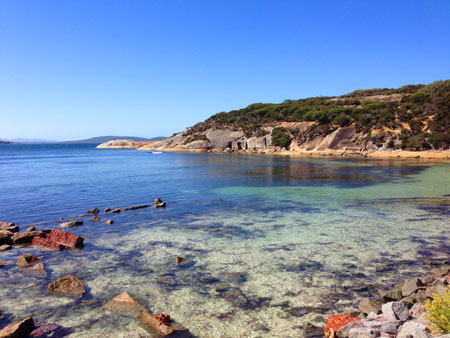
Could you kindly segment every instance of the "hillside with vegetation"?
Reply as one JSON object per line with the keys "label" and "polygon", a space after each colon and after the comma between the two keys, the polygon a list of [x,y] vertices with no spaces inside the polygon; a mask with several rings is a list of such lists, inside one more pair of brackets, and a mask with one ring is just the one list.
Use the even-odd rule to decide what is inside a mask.
{"label": "hillside with vegetation", "polygon": [[317,97],[294,100],[286,100],[281,103],[254,103],[242,109],[218,113],[186,130],[160,142],[159,149],[210,149],[249,150],[270,149],[275,150],[309,151],[329,149],[350,149],[354,151],[401,150],[417,151],[422,150],[447,150],[450,146],[450,79],[425,85],[408,85],[395,89],[379,89],[357,90],[345,95],[334,97]]}

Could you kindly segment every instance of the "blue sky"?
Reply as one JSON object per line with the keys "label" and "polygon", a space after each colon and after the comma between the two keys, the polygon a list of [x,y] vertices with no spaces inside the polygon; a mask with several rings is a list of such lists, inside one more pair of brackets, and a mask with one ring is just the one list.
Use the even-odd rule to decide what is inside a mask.
{"label": "blue sky", "polygon": [[40,1],[0,0],[0,138],[28,137],[67,140],[103,135],[168,136],[207,118],[214,113],[240,108],[255,102],[280,102],[284,100],[323,95],[339,95],[358,89],[378,87],[397,87],[407,84],[426,83],[450,78],[450,1],[204,1],[112,1]]}

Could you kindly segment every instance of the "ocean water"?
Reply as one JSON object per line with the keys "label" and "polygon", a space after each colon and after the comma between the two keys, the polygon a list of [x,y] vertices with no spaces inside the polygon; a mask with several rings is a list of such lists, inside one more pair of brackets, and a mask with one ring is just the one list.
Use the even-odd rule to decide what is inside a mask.
{"label": "ocean water", "polygon": [[[0,145],[0,220],[14,222],[23,229],[34,223],[39,230],[59,226],[58,218],[84,220],[84,224],[68,231],[85,237],[85,247],[81,250],[51,251],[30,246],[16,247],[0,254],[0,261],[15,261],[21,252],[42,256],[47,274],[34,274],[11,264],[0,270],[0,311],[6,320],[17,320],[29,315],[41,322],[54,322],[66,327],[69,337],[148,337],[136,319],[108,312],[101,305],[125,290],[153,312],[169,314],[198,337],[301,337],[304,323],[323,324],[327,315],[355,311],[360,300],[374,297],[378,288],[394,285],[404,279],[428,271],[424,259],[442,261],[450,258],[450,164],[426,161],[394,160],[389,161],[341,158],[306,158],[265,155],[152,153],[133,150],[96,149],[85,145]],[[83,299],[47,294],[47,283],[67,274],[73,274],[85,283],[87,292]],[[148,208],[106,215],[100,211],[101,222],[90,222],[91,216],[81,216],[87,209],[151,204],[156,196],[167,202],[167,208]],[[178,266],[173,263],[176,256],[186,257],[184,264]],[[106,219],[114,219],[114,225],[104,224]]]}

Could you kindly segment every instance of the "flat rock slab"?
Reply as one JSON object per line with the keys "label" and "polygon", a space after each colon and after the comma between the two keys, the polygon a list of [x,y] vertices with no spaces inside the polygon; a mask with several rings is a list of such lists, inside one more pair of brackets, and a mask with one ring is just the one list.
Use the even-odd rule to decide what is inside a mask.
{"label": "flat rock slab", "polygon": [[144,328],[150,332],[154,331],[163,337],[192,337],[188,330],[180,324],[173,321],[169,324],[164,323],[158,320],[152,316],[149,312],[144,310],[139,318]]}
{"label": "flat rock slab", "polygon": [[27,336],[34,328],[34,323],[33,319],[30,317],[21,321],[13,323],[5,327],[1,330],[0,331],[0,338],[22,338]]}
{"label": "flat rock slab", "polygon": [[126,292],[123,292],[115,297],[104,305],[104,308],[110,311],[129,315],[137,317],[144,311],[145,311],[145,307],[139,303]]}
{"label": "flat rock slab", "polygon": [[83,296],[85,292],[84,283],[74,276],[72,275],[66,275],[49,284],[48,285],[48,292],[51,292],[69,294],[79,296]]}
{"label": "flat rock slab", "polygon": [[83,223],[83,221],[79,220],[75,220],[73,221],[65,222],[59,225],[60,227],[65,228],[70,228],[75,226],[82,225]]}
{"label": "flat rock slab", "polygon": [[83,237],[72,234],[56,229],[52,229],[50,233],[47,236],[48,239],[54,242],[64,245],[65,247],[72,248],[79,247],[79,248],[83,247],[84,238]]}
{"label": "flat rock slab", "polygon": [[2,244],[4,245],[0,245],[0,251],[10,250],[12,248],[11,245],[7,244]]}
{"label": "flat rock slab", "polygon": [[64,249],[66,247],[63,245],[58,243],[51,240],[50,239],[36,236],[37,237],[34,237],[31,243],[33,245],[45,247],[55,251],[60,251]]}
{"label": "flat rock slab", "polygon": [[125,211],[130,210],[134,210],[138,209],[147,208],[151,206],[149,205],[137,205],[139,206],[123,207],[119,209]]}

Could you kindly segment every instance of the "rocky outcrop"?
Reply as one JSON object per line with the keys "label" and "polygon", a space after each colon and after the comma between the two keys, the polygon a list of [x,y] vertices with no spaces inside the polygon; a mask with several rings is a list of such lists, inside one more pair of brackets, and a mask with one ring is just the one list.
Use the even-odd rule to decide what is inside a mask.
{"label": "rocky outcrop", "polygon": [[96,148],[117,148],[121,149],[126,148],[136,148],[138,147],[138,143],[132,140],[111,140],[106,142],[105,142],[97,146]]}

